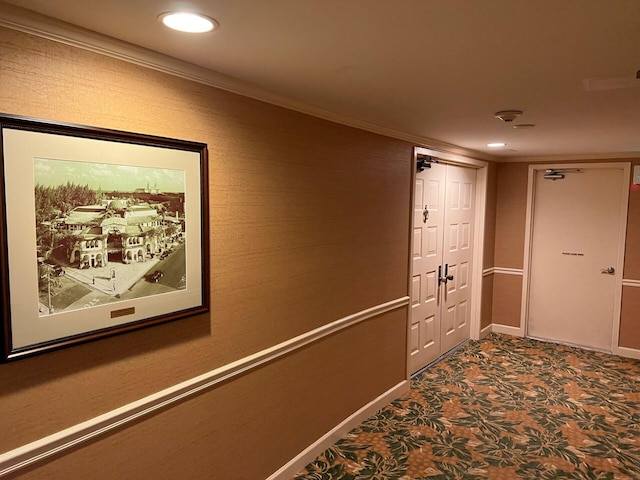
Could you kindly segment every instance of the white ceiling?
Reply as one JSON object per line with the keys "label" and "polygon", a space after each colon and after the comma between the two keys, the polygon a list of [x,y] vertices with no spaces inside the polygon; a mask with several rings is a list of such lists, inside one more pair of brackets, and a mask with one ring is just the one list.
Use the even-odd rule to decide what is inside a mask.
{"label": "white ceiling", "polygon": [[[640,157],[640,79],[634,79],[640,67],[640,0],[146,0],[7,0],[8,3],[213,70],[298,102],[403,133],[429,138],[504,158],[583,155],[592,157],[622,154]],[[184,7],[216,18],[221,28],[201,36],[172,32],[156,21],[159,14]],[[494,111],[518,108],[526,113],[513,123],[534,123],[535,129],[517,129],[494,118]],[[620,85],[626,88],[586,89],[584,79],[604,79],[603,86]],[[505,141],[508,146],[496,151],[485,146],[492,141]]]}

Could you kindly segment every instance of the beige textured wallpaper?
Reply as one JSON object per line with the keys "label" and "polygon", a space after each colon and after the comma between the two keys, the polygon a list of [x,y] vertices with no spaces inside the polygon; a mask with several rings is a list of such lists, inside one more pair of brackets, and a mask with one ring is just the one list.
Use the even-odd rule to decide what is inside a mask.
{"label": "beige textured wallpaper", "polygon": [[640,288],[624,286],[622,296],[622,310],[621,315],[622,319],[619,334],[620,346],[637,349],[640,349],[640,315],[637,313],[640,312]]}
{"label": "beige textured wallpaper", "polygon": [[[626,241],[627,247],[625,253],[625,260],[624,279],[640,280],[640,248],[638,248],[640,240],[640,185],[632,185],[630,188],[628,212],[627,234]],[[633,175],[633,165],[640,165],[637,159],[632,165],[632,171],[631,175]]]}
{"label": "beige textured wallpaper", "polygon": [[[211,313],[35,357],[0,366],[0,453],[10,450],[359,311],[407,295],[412,144],[328,122],[26,34],[0,28],[0,112],[202,142],[209,145]],[[406,309],[398,309],[346,330],[132,426],[37,468],[30,478],[203,478],[255,478],[264,478],[357,409],[405,378]]]}
{"label": "beige textured wallpaper", "polygon": [[524,242],[526,213],[527,179],[528,164],[522,163],[499,163],[497,170],[497,182],[495,246],[494,266],[506,268],[523,268]]}
{"label": "beige textured wallpaper", "polygon": [[488,167],[487,184],[487,191],[485,215],[485,234],[483,260],[483,269],[491,268],[495,266],[496,226],[497,183],[497,176],[498,164],[490,162]]}

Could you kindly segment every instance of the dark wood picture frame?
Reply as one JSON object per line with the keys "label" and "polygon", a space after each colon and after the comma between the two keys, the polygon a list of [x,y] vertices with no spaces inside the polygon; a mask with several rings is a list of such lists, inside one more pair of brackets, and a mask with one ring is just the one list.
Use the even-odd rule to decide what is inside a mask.
{"label": "dark wood picture frame", "polygon": [[207,144],[4,114],[0,114],[0,284],[2,353],[0,363],[207,312],[209,308],[208,152]]}

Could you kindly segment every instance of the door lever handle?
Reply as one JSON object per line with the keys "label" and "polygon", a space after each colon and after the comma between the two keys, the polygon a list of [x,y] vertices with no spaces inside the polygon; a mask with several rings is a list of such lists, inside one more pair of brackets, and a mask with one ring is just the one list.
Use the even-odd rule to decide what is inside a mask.
{"label": "door lever handle", "polygon": [[601,273],[604,274],[614,275],[615,273],[615,268],[612,266],[609,267],[605,269],[601,269]]}
{"label": "door lever handle", "polygon": [[454,276],[453,275],[448,273],[448,264],[445,264],[445,273],[443,277],[442,274],[442,265],[438,266],[438,286],[439,286],[444,283],[445,285],[448,281],[452,281],[454,280]]}
{"label": "door lever handle", "polygon": [[454,280],[454,276],[453,275],[448,273],[448,264],[446,264],[445,267],[445,283],[449,282],[447,281],[452,281]]}

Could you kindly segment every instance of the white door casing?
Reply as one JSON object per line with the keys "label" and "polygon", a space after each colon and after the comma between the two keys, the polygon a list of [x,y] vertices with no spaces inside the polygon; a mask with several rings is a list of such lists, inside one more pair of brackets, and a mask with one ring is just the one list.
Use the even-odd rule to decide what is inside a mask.
{"label": "white door casing", "polygon": [[[525,259],[523,298],[523,324],[529,336],[612,352],[617,351],[622,284],[628,191],[630,168],[628,163],[530,166],[527,236]],[[554,180],[543,179],[544,169],[580,169],[566,172],[564,179]],[[610,267],[613,273],[601,273]]]}
{"label": "white door casing", "polygon": [[416,174],[413,207],[412,274],[410,285],[411,300],[409,342],[409,372],[413,373],[436,359],[442,354],[469,338],[470,334],[471,300],[471,278],[472,270],[474,205],[476,196],[475,187],[476,171],[470,168],[434,163],[430,168]]}

